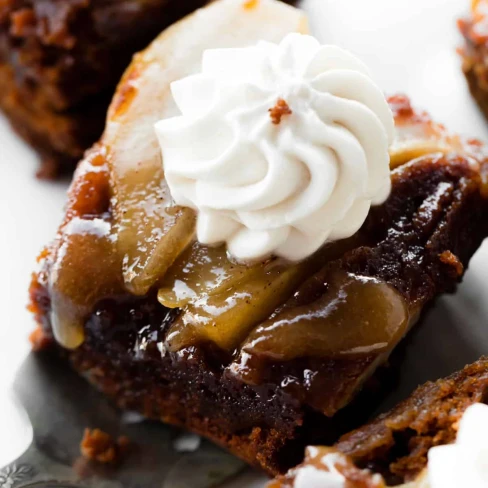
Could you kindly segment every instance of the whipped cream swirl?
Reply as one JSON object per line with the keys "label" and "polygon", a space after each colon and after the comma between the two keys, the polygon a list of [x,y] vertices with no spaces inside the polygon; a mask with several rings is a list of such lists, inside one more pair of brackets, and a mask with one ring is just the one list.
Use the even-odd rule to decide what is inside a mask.
{"label": "whipped cream swirl", "polygon": [[367,68],[351,54],[335,46],[322,45],[313,37],[291,33],[278,45],[263,41],[249,48],[208,50],[204,53],[201,72],[173,83],[170,89],[182,116],[159,121],[155,128],[162,148],[165,176],[174,200],[177,204],[195,209],[198,213],[197,238],[201,243],[211,245],[226,243],[230,254],[238,260],[256,260],[272,254],[294,261],[304,259],[328,241],[349,237],[361,227],[372,205],[382,203],[390,193],[389,148],[394,132],[393,117],[383,93],[371,79]]}
{"label": "whipped cream swirl", "polygon": [[430,488],[457,488],[461,487],[472,488],[488,488],[488,406],[483,404],[474,404],[466,410],[459,424],[459,428],[455,444],[439,446],[431,448],[428,455],[428,480]]}

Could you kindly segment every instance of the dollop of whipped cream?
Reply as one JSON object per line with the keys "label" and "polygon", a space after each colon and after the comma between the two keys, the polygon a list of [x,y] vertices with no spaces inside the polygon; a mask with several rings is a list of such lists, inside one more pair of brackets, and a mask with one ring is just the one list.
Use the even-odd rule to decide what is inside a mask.
{"label": "dollop of whipped cream", "polygon": [[[298,471],[294,481],[293,488],[346,488],[346,483],[347,481],[343,474],[338,471],[336,464],[342,462],[342,458],[338,455],[332,453],[322,457],[321,462],[325,469],[320,469],[312,465],[302,467]],[[315,449],[310,447],[307,449]]]}
{"label": "dollop of whipped cream", "polygon": [[450,445],[437,446],[430,449],[428,456],[428,479],[430,488],[484,488],[488,487],[488,406],[483,404],[474,404],[466,410],[460,422],[456,442]]}
{"label": "dollop of whipped cream", "polygon": [[394,120],[384,95],[371,78],[365,65],[349,53],[335,46],[321,44],[313,37],[291,33],[279,45],[263,41],[249,48],[208,50],[203,54],[202,72],[172,83],[171,88],[174,100],[183,115],[157,122],[155,128],[162,150],[165,176],[175,203],[197,210],[197,238],[201,243],[211,245],[226,243],[229,253],[238,260],[257,260],[272,254],[294,261],[302,260],[313,253],[325,243],[352,236],[364,222],[371,206],[384,202],[391,190],[388,147],[394,136]]}
{"label": "dollop of whipped cream", "polygon": [[[304,465],[297,470],[293,484],[293,488],[346,488],[352,485],[350,478],[352,462],[344,455],[340,453],[331,452],[324,455],[320,455],[320,448],[312,447],[307,447],[307,457],[315,459],[315,464]],[[368,486],[380,488],[384,486],[382,477],[379,475],[373,475],[368,473]],[[345,476],[342,471],[349,472],[349,477]],[[359,475],[359,470],[355,468],[356,472],[355,475]],[[357,479],[358,485],[362,483]]]}

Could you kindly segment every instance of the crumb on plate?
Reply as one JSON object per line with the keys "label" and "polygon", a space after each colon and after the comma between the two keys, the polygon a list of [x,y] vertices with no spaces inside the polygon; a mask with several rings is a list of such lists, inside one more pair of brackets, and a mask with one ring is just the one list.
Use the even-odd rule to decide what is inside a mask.
{"label": "crumb on plate", "polygon": [[125,436],[122,436],[115,440],[112,436],[97,428],[94,429],[86,428],[80,446],[80,450],[83,457],[91,461],[94,461],[103,464],[112,464],[120,461],[129,446],[130,442],[129,438]]}

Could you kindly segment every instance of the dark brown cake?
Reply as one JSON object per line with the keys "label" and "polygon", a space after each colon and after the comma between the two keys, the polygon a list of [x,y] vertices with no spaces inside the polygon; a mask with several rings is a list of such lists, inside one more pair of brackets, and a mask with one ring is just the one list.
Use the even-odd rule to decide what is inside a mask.
{"label": "dark brown cake", "polygon": [[469,17],[458,20],[458,27],[465,40],[465,44],[458,50],[462,58],[463,62],[462,68],[465,75],[471,92],[484,114],[488,117],[488,12],[488,2],[485,0],[476,0],[471,2],[471,12]]}
{"label": "dark brown cake", "polygon": [[305,462],[270,483],[269,488],[282,488],[293,487],[299,473],[311,468],[321,471],[330,471],[330,465],[324,462],[324,456],[328,456],[335,466],[348,481],[351,488],[384,488],[383,479],[377,475],[381,473],[388,482],[388,486],[393,486],[419,479],[427,464],[427,454],[429,449],[436,446],[453,443],[457,435],[458,423],[467,408],[476,403],[488,403],[488,359],[482,357],[479,361],[448,377],[434,382],[428,382],[414,391],[412,395],[389,412],[382,415],[370,423],[342,437],[333,448],[319,447],[308,447]]}
{"label": "dark brown cake", "polygon": [[41,172],[44,176],[53,176],[62,170],[72,171],[85,150],[100,137],[104,126],[106,112],[116,85],[134,53],[147,45],[162,29],[193,10],[205,4],[206,0],[2,0],[0,4],[0,107],[5,113],[18,133],[39,152],[44,162]]}
{"label": "dark brown cake", "polygon": [[[461,144],[460,138],[440,138],[443,129],[434,125],[426,115],[414,112],[404,96],[390,99],[400,136],[393,150],[396,168],[392,172],[393,189],[386,203],[373,209],[358,235],[326,248],[291,290],[287,291],[278,310],[230,348],[219,347],[213,341],[191,336],[187,344],[176,347],[165,340],[183,312],[163,307],[156,298],[157,282],[142,296],[136,296],[123,286],[122,267],[109,234],[114,219],[106,148],[97,145],[79,167],[71,188],[66,218],[53,245],[41,254],[41,270],[34,278],[31,288],[32,309],[43,331],[35,335],[35,344],[47,346],[54,326],[59,335],[60,317],[66,320],[61,331],[82,344],[72,351],[56,345],[55,349],[68,357],[73,367],[122,407],[141,411],[145,416],[185,427],[211,439],[243,459],[273,475],[299,463],[306,445],[320,443],[330,445],[361,419],[339,411],[350,402],[363,383],[388,356],[407,329],[395,329],[386,350],[354,354],[337,355],[323,348],[323,340],[341,351],[342,333],[333,335],[319,326],[313,331],[303,328],[278,328],[278,334],[268,332],[278,317],[328,306],[335,286],[354,286],[357,281],[371,284],[348,294],[358,301],[349,304],[361,314],[390,313],[386,307],[407,307],[409,320],[405,327],[412,325],[426,304],[442,292],[453,292],[472,256],[488,232],[482,220],[487,210],[486,189],[476,158],[484,165],[482,146],[474,140]],[[359,325],[362,319],[351,317],[349,325],[358,344],[369,344],[373,333]],[[402,138],[402,128],[422,127],[427,140]],[[248,338],[263,337],[261,350],[255,349]],[[369,317],[381,324],[386,319],[380,314]],[[427,147],[427,154],[409,162],[412,154],[421,155]],[[438,151],[431,155],[433,143],[440,144]],[[81,326],[73,320],[82,312]],[[383,292],[369,294],[378,285]],[[287,346],[292,340],[294,347],[292,353]]]}
{"label": "dark brown cake", "polygon": [[411,481],[424,469],[427,463],[427,452],[432,447],[454,442],[457,434],[457,424],[465,410],[473,403],[488,403],[488,358],[481,359],[449,377],[433,382],[429,382],[419,388],[407,399],[389,412],[384,414],[365,426],[342,437],[334,447],[350,456],[358,465],[370,468],[373,472],[382,473],[386,479],[396,483]]}

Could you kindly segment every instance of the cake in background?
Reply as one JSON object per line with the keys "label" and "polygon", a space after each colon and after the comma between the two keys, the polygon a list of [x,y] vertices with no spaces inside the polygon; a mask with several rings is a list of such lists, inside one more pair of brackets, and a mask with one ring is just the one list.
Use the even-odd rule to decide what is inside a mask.
{"label": "cake in background", "polygon": [[71,172],[87,148],[99,138],[104,128],[106,113],[116,85],[135,52],[143,48],[164,28],[195,9],[205,4],[207,0],[3,0],[0,5],[0,106],[14,128],[43,158],[39,176],[54,177],[60,172]]}
{"label": "cake in background", "polygon": [[458,26],[460,31],[464,38],[465,42],[458,50],[463,60],[462,67],[472,95],[477,102],[483,113],[488,117],[488,0],[471,0],[471,10],[469,15],[465,18],[458,20]]}

